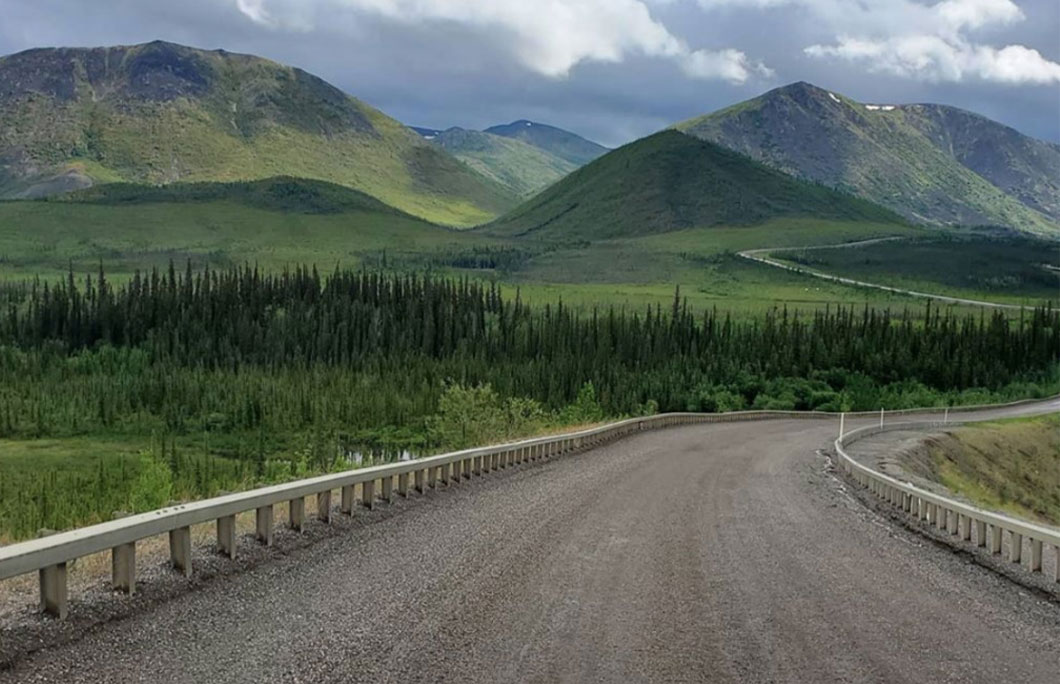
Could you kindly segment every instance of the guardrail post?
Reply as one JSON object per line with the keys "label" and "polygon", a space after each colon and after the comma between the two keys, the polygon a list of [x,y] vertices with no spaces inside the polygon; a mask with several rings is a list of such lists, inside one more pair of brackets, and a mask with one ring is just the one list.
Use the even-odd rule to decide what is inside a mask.
{"label": "guardrail post", "polygon": [[426,482],[427,471],[424,469],[417,469],[414,474],[414,486],[416,491],[421,494],[425,492],[427,487]]}
{"label": "guardrail post", "polygon": [[990,552],[995,555],[1001,554],[1002,549],[1002,531],[1000,527],[996,525],[990,525]]}
{"label": "guardrail post", "polygon": [[273,505],[266,505],[256,509],[256,539],[267,546],[271,546],[273,542],[274,532]]}
{"label": "guardrail post", "polygon": [[455,483],[459,483],[461,479],[461,474],[463,462],[462,460],[457,460],[451,464],[452,470],[452,481]]}
{"label": "guardrail post", "polygon": [[1010,530],[1010,537],[1009,560],[1014,563],[1020,563],[1022,559],[1022,547],[1023,535]]}
{"label": "guardrail post", "polygon": [[217,542],[219,551],[231,559],[235,559],[236,549],[236,541],[235,532],[236,528],[234,515],[219,517],[216,522]]}
{"label": "guardrail post", "polygon": [[295,531],[302,532],[304,527],[305,515],[305,497],[298,497],[289,501],[289,527]]}
{"label": "guardrail post", "polygon": [[381,496],[382,500],[389,504],[393,502],[393,476],[387,476],[382,479]]}
{"label": "guardrail post", "polygon": [[52,615],[60,619],[65,619],[68,613],[67,567],[66,562],[43,568],[39,570],[40,597],[40,608],[42,612]]}
{"label": "guardrail post", "polygon": [[354,503],[354,485],[346,485],[341,488],[341,495],[340,510],[343,514],[352,515]]}
{"label": "guardrail post", "polygon": [[1055,563],[1054,567],[1055,581],[1060,583],[1060,545],[1053,545]]}
{"label": "guardrail post", "polygon": [[967,541],[971,539],[971,522],[968,516],[961,514],[958,519],[958,530],[959,538],[963,541]]}
{"label": "guardrail post", "polygon": [[117,546],[112,549],[112,588],[130,595],[135,592],[135,575],[136,571],[135,552],[135,542]]}
{"label": "guardrail post", "polygon": [[332,491],[329,490],[317,493],[317,519],[326,523],[330,523],[331,517]]}
{"label": "guardrail post", "polygon": [[366,508],[370,510],[374,509],[375,491],[375,480],[369,480],[362,483],[362,505]]}
{"label": "guardrail post", "polygon": [[169,538],[170,554],[172,565],[186,577],[191,577],[192,573],[191,546],[191,540],[190,527],[182,527],[169,531]]}
{"label": "guardrail post", "polygon": [[409,473],[405,472],[398,475],[398,494],[406,499],[409,494]]}
{"label": "guardrail post", "polygon": [[987,543],[986,536],[986,523],[983,521],[975,520],[976,545],[979,547],[985,547]]}
{"label": "guardrail post", "polygon": [[1042,542],[1035,539],[1030,539],[1030,546],[1031,554],[1029,560],[1029,570],[1032,572],[1040,572],[1042,564]]}

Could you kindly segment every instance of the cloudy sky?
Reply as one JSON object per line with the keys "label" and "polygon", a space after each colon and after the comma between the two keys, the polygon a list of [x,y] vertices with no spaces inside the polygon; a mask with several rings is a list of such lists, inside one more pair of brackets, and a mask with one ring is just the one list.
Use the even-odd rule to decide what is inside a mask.
{"label": "cloudy sky", "polygon": [[156,39],[261,55],[310,70],[405,122],[422,126],[479,128],[524,117],[556,124],[612,146],[678,121],[734,103],[788,82],[805,80],[866,102],[941,102],[977,111],[1042,139],[1060,142],[1060,1],[1043,0],[0,0],[0,54],[41,46],[89,46],[138,43]]}

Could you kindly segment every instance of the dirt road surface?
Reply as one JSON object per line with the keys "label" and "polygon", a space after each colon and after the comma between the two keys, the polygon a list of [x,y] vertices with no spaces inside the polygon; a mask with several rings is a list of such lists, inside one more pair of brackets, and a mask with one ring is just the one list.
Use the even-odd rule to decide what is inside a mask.
{"label": "dirt road surface", "polygon": [[850,496],[821,453],[835,437],[838,421],[776,420],[683,427],[644,433],[592,451],[530,465],[394,504],[391,513],[358,529],[291,552],[243,573],[223,577],[20,660],[0,675],[2,682],[572,682],[1056,682],[1060,672],[1060,606],[883,519]]}

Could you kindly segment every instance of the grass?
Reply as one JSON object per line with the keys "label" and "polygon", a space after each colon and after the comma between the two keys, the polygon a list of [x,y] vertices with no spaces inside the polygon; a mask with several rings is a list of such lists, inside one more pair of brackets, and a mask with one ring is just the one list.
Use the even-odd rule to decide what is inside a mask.
{"label": "grass", "polygon": [[[23,517],[30,516],[37,520],[64,518],[76,514],[83,525],[108,520],[114,511],[127,510],[132,485],[136,482],[140,451],[148,447],[148,438],[116,436],[100,436],[55,439],[17,440],[0,440],[0,490],[4,495],[0,508],[4,522],[0,527],[0,543],[11,542],[11,530],[24,523]],[[99,473],[106,473],[107,479],[125,486],[111,488],[103,495],[88,483],[96,481]],[[53,491],[62,491],[62,496],[48,501],[41,483],[41,473],[46,473]],[[81,516],[80,512],[92,510],[93,515]]]}
{"label": "grass", "polygon": [[923,230],[901,225],[787,218],[771,220],[759,226],[695,228],[633,238],[553,243],[502,238],[481,232],[447,230],[395,210],[361,194],[333,185],[283,179],[235,185],[201,184],[139,190],[134,186],[97,187],[64,201],[0,202],[0,280],[64,277],[70,268],[79,276],[103,268],[115,282],[152,267],[167,268],[171,260],[181,268],[189,258],[195,267],[221,268],[247,262],[272,271],[311,263],[326,273],[336,266],[432,271],[499,282],[512,297],[517,287],[523,300],[536,305],[563,303],[584,311],[607,306],[641,310],[650,305],[670,306],[677,285],[695,311],[711,308],[753,313],[777,306],[806,311],[838,303],[921,310],[922,303],[907,297],[835,284],[743,261],[734,254],[748,248],[827,244],[884,236],[923,236]]}
{"label": "grass", "polygon": [[1060,268],[1060,243],[1019,238],[993,239],[981,237],[965,238],[947,236],[911,241],[886,242],[849,248],[780,252],[773,256],[777,259],[832,275],[837,275],[895,287],[967,298],[979,298],[1002,303],[1019,304],[1060,301],[1060,273],[1045,266]]}
{"label": "grass", "polygon": [[960,493],[981,506],[1060,526],[1060,413],[1045,416],[983,423],[954,429],[929,444],[931,477],[953,491]]}
{"label": "grass", "polygon": [[228,200],[213,200],[201,202],[166,202],[120,206],[67,202],[0,202],[0,278],[8,280],[60,276],[70,268],[77,274],[97,271],[101,263],[116,280],[152,267],[167,268],[171,259],[179,265],[190,258],[196,266],[222,267],[249,262],[270,270],[313,263],[326,272],[338,265],[357,268],[365,256],[387,253],[398,259],[404,254],[432,253],[497,242],[477,235],[465,235],[392,212],[354,210],[328,214],[309,214],[271,211]]}

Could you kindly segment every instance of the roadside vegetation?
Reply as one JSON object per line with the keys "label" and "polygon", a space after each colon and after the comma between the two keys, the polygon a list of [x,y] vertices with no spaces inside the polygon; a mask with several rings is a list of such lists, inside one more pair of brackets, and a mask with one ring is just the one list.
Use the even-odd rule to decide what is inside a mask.
{"label": "roadside vegetation", "polygon": [[1060,526],[1060,413],[1045,416],[992,422],[956,428],[929,440],[913,454],[908,454],[902,459],[907,467],[967,497],[977,505]]}
{"label": "roadside vegetation", "polygon": [[1045,395],[1060,390],[1060,312],[1039,308],[1018,324],[1002,315],[960,316],[927,307],[914,313],[838,307],[802,316],[782,309],[737,316],[715,311],[694,312],[680,293],[671,293],[671,304],[632,312],[608,307],[584,314],[563,306],[531,307],[496,285],[465,279],[336,270],[327,277],[308,267],[272,274],[252,268],[182,272],[172,267],[111,284],[106,275],[0,286],[0,534],[12,539],[110,517],[114,512],[150,509],[171,499],[194,498],[339,468],[494,441],[617,417],[667,411],[725,411],[751,408],[832,411],[972,403]]}

